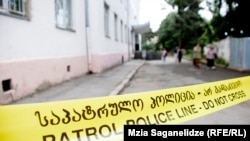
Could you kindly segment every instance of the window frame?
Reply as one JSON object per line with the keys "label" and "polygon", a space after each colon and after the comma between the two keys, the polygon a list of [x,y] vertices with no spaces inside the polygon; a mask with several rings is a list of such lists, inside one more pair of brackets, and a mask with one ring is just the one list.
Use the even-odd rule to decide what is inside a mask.
{"label": "window frame", "polygon": [[123,42],[123,27],[124,29],[123,25],[123,21],[121,19],[120,21],[120,30],[121,34],[120,32],[121,38],[121,42]]}
{"label": "window frame", "polygon": [[57,0],[53,1],[55,2],[55,25],[57,28],[71,31],[75,32],[76,31],[72,28],[74,27],[73,24],[73,15],[72,0]]}
{"label": "window frame", "polygon": [[20,19],[29,20],[31,19],[29,19],[29,15],[28,8],[29,8],[28,4],[30,3],[29,0],[0,0],[1,5],[0,6],[0,14],[3,15],[4,15]]}
{"label": "window frame", "polygon": [[127,25],[125,23],[124,28],[125,34],[124,32],[125,39],[125,43],[128,43],[128,36],[127,31],[128,33],[127,29]]}
{"label": "window frame", "polygon": [[110,32],[109,29],[110,31],[109,27],[110,23],[109,22],[109,17],[110,9],[109,5],[105,2],[104,3],[104,29],[105,35],[106,37],[110,37]]}
{"label": "window frame", "polygon": [[118,16],[115,12],[114,15],[114,28],[115,40],[119,41],[118,40]]}

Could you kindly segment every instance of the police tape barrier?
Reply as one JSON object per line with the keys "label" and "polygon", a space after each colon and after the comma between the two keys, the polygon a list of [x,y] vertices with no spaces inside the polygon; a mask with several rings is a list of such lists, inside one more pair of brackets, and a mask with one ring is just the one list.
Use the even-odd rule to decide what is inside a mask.
{"label": "police tape barrier", "polygon": [[153,91],[114,96],[74,100],[52,102],[14,105],[10,105],[0,106],[0,141],[73,141],[118,140],[122,140],[124,125],[139,125],[143,124],[150,125],[154,124],[158,125],[165,124],[179,124],[220,110],[249,100],[250,98],[250,76],[231,79],[201,84]]}

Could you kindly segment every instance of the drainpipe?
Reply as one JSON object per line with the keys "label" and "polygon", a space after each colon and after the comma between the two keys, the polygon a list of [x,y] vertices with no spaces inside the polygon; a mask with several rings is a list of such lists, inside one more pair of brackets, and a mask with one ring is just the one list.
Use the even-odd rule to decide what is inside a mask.
{"label": "drainpipe", "polygon": [[89,74],[93,73],[92,70],[92,64],[91,55],[91,51],[89,45],[89,34],[88,36],[89,28],[89,0],[85,0],[85,4],[84,2],[85,6],[85,28],[86,26],[85,30],[86,44],[86,54],[87,58],[88,72]]}
{"label": "drainpipe", "polygon": [[86,49],[87,59],[88,69],[88,73],[90,74],[94,73],[92,71],[92,64],[91,53],[88,42],[89,38],[88,35],[89,27],[86,27],[86,33],[85,31],[86,41]]}

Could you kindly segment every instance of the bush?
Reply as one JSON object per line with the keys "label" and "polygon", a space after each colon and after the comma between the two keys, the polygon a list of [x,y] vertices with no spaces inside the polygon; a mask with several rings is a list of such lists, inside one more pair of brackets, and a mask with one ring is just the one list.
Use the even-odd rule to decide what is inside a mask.
{"label": "bush", "polygon": [[221,65],[228,66],[228,62],[224,59],[220,57],[219,56],[216,60],[215,58],[215,63]]}
{"label": "bush", "polygon": [[142,50],[146,50],[147,51],[152,50],[150,51],[155,50],[155,46],[152,42],[151,44],[145,44],[142,46]]}

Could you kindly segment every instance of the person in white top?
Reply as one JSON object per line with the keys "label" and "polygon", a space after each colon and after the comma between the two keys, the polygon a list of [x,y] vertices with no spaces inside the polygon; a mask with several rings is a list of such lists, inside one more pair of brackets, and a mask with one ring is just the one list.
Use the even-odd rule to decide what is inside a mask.
{"label": "person in white top", "polygon": [[206,52],[207,66],[208,69],[213,69],[214,71],[215,67],[215,62],[214,64],[215,59],[215,55],[214,46],[213,45],[209,45],[209,48],[207,52]]}

